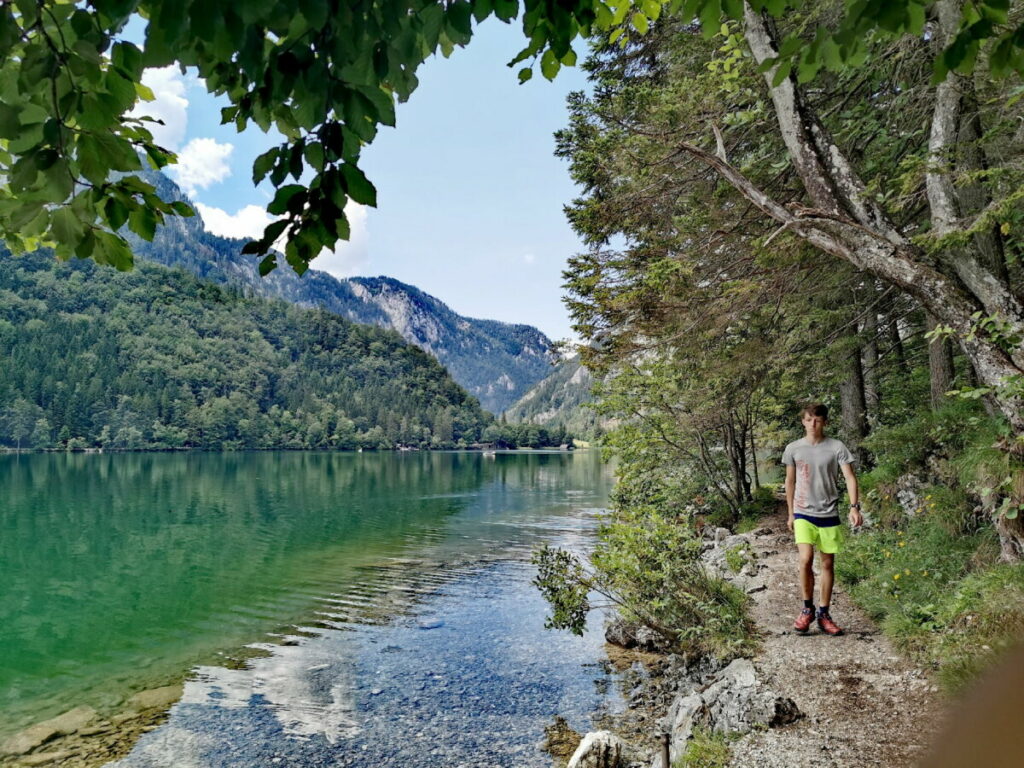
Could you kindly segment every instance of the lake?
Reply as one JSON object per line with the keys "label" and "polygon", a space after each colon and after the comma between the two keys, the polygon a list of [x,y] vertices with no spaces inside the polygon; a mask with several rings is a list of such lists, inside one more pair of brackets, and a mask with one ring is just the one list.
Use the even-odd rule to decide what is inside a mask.
{"label": "lake", "polygon": [[188,743],[194,765],[334,765],[409,764],[430,743],[436,765],[478,764],[546,765],[535,744],[554,713],[585,731],[592,712],[619,705],[602,660],[600,631],[579,638],[542,629],[546,608],[531,584],[530,551],[543,542],[585,551],[611,487],[611,474],[594,452],[568,453],[306,453],[279,452],[211,454],[1,455],[0,624],[5,650],[0,657],[0,710],[5,734],[83,703],[111,713],[132,693],[189,675],[189,682],[167,725],[145,736],[124,765],[172,765]]}

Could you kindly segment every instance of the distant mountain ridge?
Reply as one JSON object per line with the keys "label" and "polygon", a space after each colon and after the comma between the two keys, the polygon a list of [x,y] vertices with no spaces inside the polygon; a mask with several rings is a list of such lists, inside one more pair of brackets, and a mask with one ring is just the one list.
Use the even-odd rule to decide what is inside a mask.
{"label": "distant mountain ridge", "polygon": [[[207,233],[199,216],[188,219],[173,219],[159,229],[152,243],[131,237],[133,249],[139,257],[173,267],[180,267],[212,282],[239,287],[253,295],[281,298],[300,305],[320,307],[355,322],[393,329],[405,339],[436,357],[459,383],[488,410],[499,414],[551,372],[550,340],[534,326],[462,317],[436,298],[415,287],[388,277],[340,279],[313,269],[300,278],[284,263],[264,279],[259,276],[255,258],[240,255],[242,241]],[[165,200],[187,199],[173,182],[164,175],[150,172],[147,177]]]}
{"label": "distant mountain ridge", "polygon": [[588,405],[594,400],[591,390],[594,384],[593,376],[580,362],[578,356],[561,361],[549,370],[549,375],[539,382],[504,412],[505,418],[511,423],[526,423],[541,426],[562,426],[575,435],[589,439],[595,439],[610,426],[610,422],[599,417],[598,413]]}

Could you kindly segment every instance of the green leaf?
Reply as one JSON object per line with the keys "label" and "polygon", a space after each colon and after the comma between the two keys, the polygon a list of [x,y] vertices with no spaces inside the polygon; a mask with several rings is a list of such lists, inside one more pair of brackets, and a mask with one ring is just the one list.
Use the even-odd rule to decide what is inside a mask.
{"label": "green leaf", "polygon": [[519,7],[517,0],[493,0],[495,15],[502,21],[506,23],[517,17]]}
{"label": "green leaf", "polygon": [[130,229],[141,238],[147,241],[151,241],[155,235],[157,223],[157,215],[147,207],[141,206],[129,214],[129,219],[128,224]]}
{"label": "green leaf", "polygon": [[721,17],[721,6],[719,0],[705,0],[699,9],[699,16],[704,38],[709,39],[713,38],[717,33],[720,25]]}
{"label": "green leaf", "polygon": [[312,142],[306,144],[303,151],[304,157],[308,165],[313,169],[318,172],[323,168],[325,156],[322,144],[318,142]]}
{"label": "green leaf", "polygon": [[113,65],[120,70],[125,77],[132,81],[137,81],[141,79],[143,68],[143,60],[142,53],[132,42],[118,41],[112,48],[111,54]]}
{"label": "green leaf", "polygon": [[297,184],[290,184],[278,189],[273,200],[267,208],[268,213],[276,216],[283,215],[289,210],[289,206],[293,199],[300,195],[303,202],[306,196],[306,190],[304,186]]}
{"label": "green leaf", "polygon": [[526,67],[521,69],[518,73],[518,80],[520,84],[522,84],[528,81],[532,78],[533,72],[532,67]]}
{"label": "green leaf", "polygon": [[549,48],[544,52],[540,63],[542,75],[550,81],[556,76],[560,68],[560,64],[553,50]]}
{"label": "green leaf", "polygon": [[104,204],[104,216],[110,228],[115,231],[119,229],[127,222],[129,214],[128,208],[118,199],[114,197],[109,197]]}
{"label": "green leaf", "polygon": [[4,103],[0,103],[0,138],[7,139],[12,139],[18,137],[21,131],[21,125],[18,114],[18,110]]}
{"label": "green leaf", "polygon": [[348,196],[357,203],[376,207],[376,190],[359,168],[347,162],[341,169],[345,181],[345,185]]}
{"label": "green leaf", "polygon": [[54,237],[59,243],[71,247],[76,246],[83,233],[83,224],[69,206],[61,206],[51,212],[51,231]]}
{"label": "green leaf", "polygon": [[267,275],[277,267],[277,254],[271,253],[264,258],[260,263],[258,267],[259,273],[261,277],[265,277]]}
{"label": "green leaf", "polygon": [[446,21],[450,29],[456,33],[455,37],[457,42],[468,41],[471,35],[471,26],[472,8],[466,0],[456,0],[447,8]]}
{"label": "green leaf", "polygon": [[474,0],[472,4],[473,10],[473,18],[479,23],[489,16],[493,9],[493,6],[491,0]]}
{"label": "green leaf", "polygon": [[646,34],[649,27],[647,18],[641,13],[637,12],[632,15],[631,20],[632,26],[642,35]]}
{"label": "green leaf", "polygon": [[123,238],[108,232],[96,231],[94,235],[94,244],[92,257],[97,263],[110,265],[121,271],[128,271],[132,269],[134,261],[132,252],[127,243]]}
{"label": "green leaf", "polygon": [[772,87],[774,88],[780,86],[790,75],[792,68],[792,59],[788,59],[781,62],[778,67],[772,80]]}

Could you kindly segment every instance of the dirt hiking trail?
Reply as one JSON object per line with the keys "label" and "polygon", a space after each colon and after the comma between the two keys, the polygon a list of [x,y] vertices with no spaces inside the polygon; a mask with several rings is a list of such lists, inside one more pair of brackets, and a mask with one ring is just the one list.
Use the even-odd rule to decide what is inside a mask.
{"label": "dirt hiking trail", "polygon": [[[763,637],[761,650],[752,661],[770,687],[794,700],[805,716],[791,725],[751,733],[734,744],[730,764],[733,768],[813,766],[908,768],[922,758],[944,715],[942,697],[927,673],[900,656],[871,620],[851,603],[842,584],[835,584],[830,612],[845,634],[834,638],[820,632],[815,623],[805,637],[793,631],[793,622],[802,607],[798,578],[796,549],[783,512],[763,521],[760,530],[749,536],[762,589],[752,592],[752,615]],[[816,603],[819,565],[815,557]]]}

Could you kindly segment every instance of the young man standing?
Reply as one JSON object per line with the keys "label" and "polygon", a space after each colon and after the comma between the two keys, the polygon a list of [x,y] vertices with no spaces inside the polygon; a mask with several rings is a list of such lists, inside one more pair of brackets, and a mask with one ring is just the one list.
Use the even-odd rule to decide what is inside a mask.
{"label": "young man standing", "polygon": [[783,455],[786,472],[785,486],[788,511],[788,527],[795,535],[800,561],[800,581],[804,606],[794,625],[796,631],[803,633],[808,630],[815,617],[813,598],[814,588],[813,560],[815,547],[819,549],[821,566],[820,604],[816,613],[819,630],[829,635],[838,635],[843,632],[830,617],[829,608],[834,578],[834,558],[843,545],[843,531],[838,511],[839,493],[837,483],[839,469],[844,474],[851,504],[848,518],[851,526],[858,527],[864,522],[860,509],[858,484],[853,469],[856,458],[840,440],[825,437],[824,430],[828,423],[828,407],[822,404],[806,406],[801,414],[806,436],[787,445]]}

